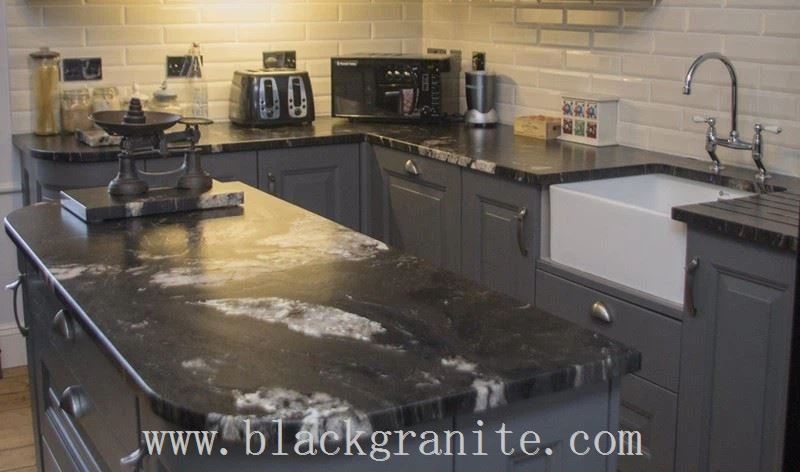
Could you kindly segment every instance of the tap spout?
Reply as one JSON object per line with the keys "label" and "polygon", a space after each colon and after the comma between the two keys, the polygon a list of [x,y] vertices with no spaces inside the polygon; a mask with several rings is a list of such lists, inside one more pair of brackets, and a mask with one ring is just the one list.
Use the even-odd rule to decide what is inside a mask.
{"label": "tap spout", "polygon": [[684,80],[683,93],[687,95],[691,94],[691,88],[694,74],[699,66],[704,62],[710,59],[716,59],[722,62],[728,70],[731,80],[731,124],[730,139],[733,144],[738,143],[737,118],[737,95],[738,83],[736,73],[732,62],[725,56],[719,53],[713,52],[709,52],[699,56],[691,65],[688,70]]}

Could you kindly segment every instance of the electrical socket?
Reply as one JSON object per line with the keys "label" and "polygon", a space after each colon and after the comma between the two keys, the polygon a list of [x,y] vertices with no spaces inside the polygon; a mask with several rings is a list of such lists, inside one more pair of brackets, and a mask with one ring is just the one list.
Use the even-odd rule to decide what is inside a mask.
{"label": "electrical socket", "polygon": [[102,80],[103,76],[102,71],[102,59],[98,57],[96,58],[66,58],[62,60],[63,80],[66,82],[73,81]]}
{"label": "electrical socket", "polygon": [[191,63],[191,56],[187,55],[181,56],[166,56],[166,77],[186,77],[188,74],[189,67]]}
{"label": "electrical socket", "polygon": [[486,62],[486,52],[480,52],[472,51],[472,69],[478,71],[485,70]]}
{"label": "electrical socket", "polygon": [[265,69],[285,68],[286,69],[296,69],[296,51],[292,50],[286,51],[264,51],[262,54],[262,64]]}

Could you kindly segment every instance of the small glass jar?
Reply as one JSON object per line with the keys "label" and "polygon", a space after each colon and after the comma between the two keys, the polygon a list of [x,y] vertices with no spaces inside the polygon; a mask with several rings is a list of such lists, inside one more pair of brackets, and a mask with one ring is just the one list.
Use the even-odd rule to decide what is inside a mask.
{"label": "small glass jar", "polygon": [[71,133],[82,130],[88,130],[92,128],[93,123],[91,119],[92,107],[90,95],[88,89],[83,89],[65,90],[62,94],[61,109],[62,129],[67,132]]}
{"label": "small glass jar", "polygon": [[60,103],[60,54],[43,46],[39,51],[30,54],[32,108],[32,127],[35,134],[45,136],[59,134],[61,130]]}
{"label": "small glass jar", "polygon": [[98,87],[93,89],[92,98],[92,112],[114,110],[120,110],[120,101],[117,88],[112,86],[110,87]]}
{"label": "small glass jar", "polygon": [[154,92],[152,99],[148,104],[148,108],[152,111],[162,112],[182,115],[182,106],[178,99],[178,95],[167,87],[167,81],[164,81],[159,89]]}

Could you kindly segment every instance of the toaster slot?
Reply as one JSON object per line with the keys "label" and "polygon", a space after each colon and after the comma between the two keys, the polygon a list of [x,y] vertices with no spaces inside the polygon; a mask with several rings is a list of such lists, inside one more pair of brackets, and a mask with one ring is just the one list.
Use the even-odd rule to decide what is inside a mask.
{"label": "toaster slot", "polygon": [[289,116],[293,118],[303,118],[307,116],[308,112],[307,94],[306,91],[305,83],[300,76],[289,76],[289,86],[287,89],[287,99]]}
{"label": "toaster slot", "polygon": [[259,98],[259,114],[261,119],[268,120],[276,120],[280,118],[280,102],[278,85],[274,77],[260,77]]}

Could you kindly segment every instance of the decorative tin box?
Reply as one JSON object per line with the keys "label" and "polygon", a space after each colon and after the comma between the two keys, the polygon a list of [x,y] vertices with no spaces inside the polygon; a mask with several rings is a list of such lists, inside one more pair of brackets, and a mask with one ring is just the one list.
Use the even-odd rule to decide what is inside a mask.
{"label": "decorative tin box", "polygon": [[598,146],[608,146],[618,144],[616,136],[618,97],[587,94],[581,95],[563,95],[560,139],[567,141]]}
{"label": "decorative tin box", "polygon": [[514,123],[514,135],[526,136],[538,139],[547,140],[555,139],[560,135],[561,129],[561,119],[558,117],[553,117],[537,115],[538,116],[524,116],[516,117]]}

